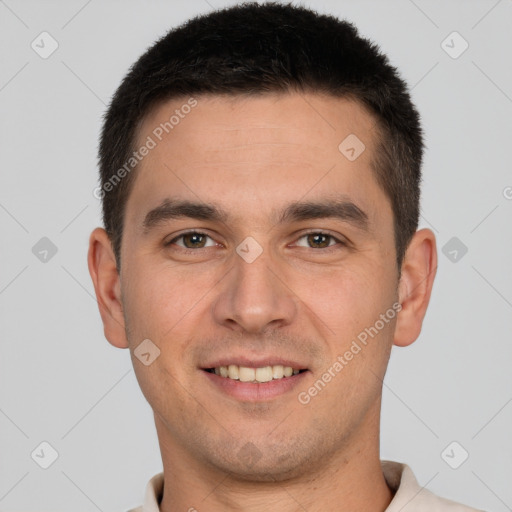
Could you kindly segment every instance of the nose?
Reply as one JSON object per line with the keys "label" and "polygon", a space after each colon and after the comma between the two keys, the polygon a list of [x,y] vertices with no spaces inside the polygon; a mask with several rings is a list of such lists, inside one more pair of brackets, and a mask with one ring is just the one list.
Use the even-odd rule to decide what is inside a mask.
{"label": "nose", "polygon": [[234,268],[221,283],[221,290],[213,306],[213,314],[216,322],[235,331],[256,334],[262,333],[267,329],[287,326],[292,323],[297,313],[297,300],[293,293],[286,283],[286,275],[279,271],[277,264],[272,262],[265,251],[256,259],[250,263],[235,254]]}

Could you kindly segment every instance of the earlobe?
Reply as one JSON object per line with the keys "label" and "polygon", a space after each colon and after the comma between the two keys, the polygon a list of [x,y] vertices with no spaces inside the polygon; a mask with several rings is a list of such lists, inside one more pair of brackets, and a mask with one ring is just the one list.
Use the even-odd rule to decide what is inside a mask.
{"label": "earlobe", "polygon": [[88,257],[88,267],[94,285],[96,297],[104,327],[105,336],[112,345],[119,348],[128,348],[121,298],[120,278],[110,240],[105,230],[97,227],[90,235]]}
{"label": "earlobe", "polygon": [[397,319],[394,337],[394,344],[398,346],[407,346],[413,343],[419,336],[430,298],[437,267],[437,255],[435,235],[430,229],[422,229],[415,233],[407,249],[402,265],[401,276],[399,284],[399,301],[402,307]]}

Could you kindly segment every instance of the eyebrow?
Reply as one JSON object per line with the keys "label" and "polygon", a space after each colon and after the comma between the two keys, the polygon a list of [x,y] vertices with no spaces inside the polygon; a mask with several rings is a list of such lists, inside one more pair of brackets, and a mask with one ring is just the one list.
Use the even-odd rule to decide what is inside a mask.
{"label": "eyebrow", "polygon": [[[351,224],[365,231],[369,230],[368,215],[360,208],[350,200],[342,198],[337,200],[313,201],[299,201],[290,203],[278,214],[274,211],[274,218],[277,224],[283,224],[289,222],[325,218],[334,218]],[[159,205],[148,212],[143,220],[143,229],[146,234],[158,225],[170,220],[181,218],[187,218],[225,223],[230,215],[220,207],[213,204],[167,198]]]}

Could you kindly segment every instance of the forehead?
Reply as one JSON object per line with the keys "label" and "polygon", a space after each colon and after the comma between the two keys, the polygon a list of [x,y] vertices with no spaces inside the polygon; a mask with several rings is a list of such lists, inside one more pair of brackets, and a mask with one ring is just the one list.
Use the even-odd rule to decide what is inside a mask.
{"label": "forehead", "polygon": [[[368,147],[373,143],[375,119],[360,102],[350,99],[310,93],[268,93],[248,96],[219,96],[211,95],[174,99],[154,106],[145,117],[137,135],[140,142],[149,135],[158,143],[170,144],[174,142],[195,148],[198,152],[188,155],[188,160],[201,159],[204,152],[217,151],[227,147],[234,149],[236,145],[242,143],[293,144],[302,146],[305,151],[314,147],[329,151],[338,156],[339,136],[360,134]],[[251,147],[241,148],[242,155]],[[289,151],[286,156],[292,156]]]}
{"label": "forehead", "polygon": [[142,210],[141,205],[154,206],[170,195],[181,195],[194,200],[226,199],[232,210],[264,212],[267,205],[301,198],[310,199],[340,193],[370,207],[383,194],[377,185],[371,167],[378,136],[374,117],[356,101],[315,94],[284,93],[255,96],[202,96],[174,99],[154,107],[141,124],[136,147],[152,146],[138,165],[133,188],[128,202]]}

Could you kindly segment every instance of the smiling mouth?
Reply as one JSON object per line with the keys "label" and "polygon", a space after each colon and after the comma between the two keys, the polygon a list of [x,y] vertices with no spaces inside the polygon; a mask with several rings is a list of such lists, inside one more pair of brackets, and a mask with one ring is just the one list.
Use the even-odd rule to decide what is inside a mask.
{"label": "smiling mouth", "polygon": [[232,364],[232,365],[203,369],[206,371],[217,375],[223,378],[249,383],[263,383],[278,380],[285,379],[306,371],[306,369],[295,369],[289,366],[277,365],[268,366],[256,368],[246,367]]}

